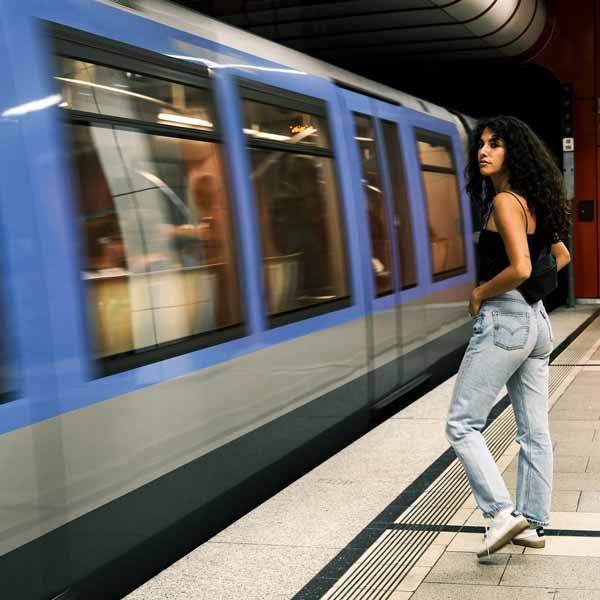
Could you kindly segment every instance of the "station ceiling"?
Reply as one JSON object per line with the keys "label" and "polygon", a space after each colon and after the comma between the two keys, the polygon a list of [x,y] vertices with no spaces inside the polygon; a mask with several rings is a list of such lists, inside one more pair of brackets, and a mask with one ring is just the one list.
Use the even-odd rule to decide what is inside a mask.
{"label": "station ceiling", "polygon": [[177,3],[240,28],[335,64],[366,63],[374,61],[408,63],[475,60],[501,60],[524,56],[544,37],[548,22],[545,0],[339,0],[335,1],[277,0],[181,0]]}

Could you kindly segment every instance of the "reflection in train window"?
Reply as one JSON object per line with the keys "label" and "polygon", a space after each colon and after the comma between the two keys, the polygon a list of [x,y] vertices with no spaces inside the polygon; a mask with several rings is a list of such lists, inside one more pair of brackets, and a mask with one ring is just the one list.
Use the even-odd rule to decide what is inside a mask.
{"label": "reflection in train window", "polygon": [[[203,132],[179,127],[173,129],[177,137],[166,135],[164,128],[153,133],[154,112],[145,112],[146,99],[156,90],[161,103],[167,102],[166,90],[174,83],[143,88],[143,99],[126,94],[116,103],[106,102],[106,106],[119,106],[119,114],[153,122],[143,125],[124,125],[103,116],[79,112],[70,117],[69,134],[85,244],[82,276],[86,283],[90,315],[96,328],[93,337],[96,357],[101,359],[104,373],[114,372],[212,344],[240,335],[241,311],[239,287],[233,247],[230,206],[223,173],[220,145]],[[172,113],[207,115],[199,110],[195,91],[179,85],[180,91],[169,100],[173,105]],[[89,112],[93,107],[77,105]],[[188,111],[185,104],[190,98],[191,106]]]}
{"label": "reflection in train window", "polygon": [[439,144],[429,135],[429,140],[425,139],[417,139],[420,164],[425,166],[432,167],[439,167],[454,170],[454,165],[452,155],[452,150],[449,138],[445,138],[447,142]]}
{"label": "reflection in train window", "polygon": [[377,297],[393,292],[393,273],[392,253],[385,199],[378,165],[375,133],[372,118],[354,113],[355,137],[359,147],[362,166],[362,182],[367,204],[371,241],[371,262]]}
{"label": "reflection in train window", "polygon": [[[343,223],[336,186],[333,152],[325,148],[328,144],[324,104],[322,114],[314,114],[293,108],[276,107],[269,103],[263,106],[253,100],[244,100],[246,118],[253,115],[244,127],[250,151],[253,184],[260,230],[267,309],[271,325],[278,325],[349,305],[349,291]],[[292,136],[288,140],[276,139],[270,135],[282,135],[286,131]]]}
{"label": "reflection in train window", "polygon": [[453,158],[451,138],[419,129],[416,133],[424,187],[431,254],[432,274],[434,280],[439,280],[466,272],[466,257],[463,222],[460,203],[459,186]]}
{"label": "reflection in train window", "polygon": [[146,75],[99,65],[69,58],[57,57],[56,67],[57,71],[56,79],[63,101],[59,106],[68,109],[165,125],[204,130],[213,130],[214,126],[210,113],[210,95],[208,90],[151,77]]}
{"label": "reflection in train window", "polygon": [[253,179],[256,194],[264,262],[264,276],[267,292],[269,316],[338,299],[348,295],[339,212],[334,182],[332,159],[258,149],[251,149]]}
{"label": "reflection in train window", "polygon": [[406,289],[417,285],[417,278],[411,214],[404,176],[404,168],[399,139],[399,133],[397,124],[383,119],[381,123],[392,189],[392,197],[394,214],[393,221],[396,233],[400,263],[400,271],[401,289]]}
{"label": "reflection in train window", "polygon": [[245,99],[244,106],[244,132],[247,136],[261,140],[274,141],[290,144],[296,144],[311,145],[325,148],[330,147],[325,126],[325,119],[319,116],[284,107],[275,106]]}
{"label": "reflection in train window", "polygon": [[87,247],[84,275],[96,324],[96,351],[99,358],[154,347],[160,344],[234,325],[241,321],[237,279],[232,254],[228,206],[218,149],[214,143],[158,136],[108,127],[73,125],[71,129],[72,148],[78,177],[82,219]]}

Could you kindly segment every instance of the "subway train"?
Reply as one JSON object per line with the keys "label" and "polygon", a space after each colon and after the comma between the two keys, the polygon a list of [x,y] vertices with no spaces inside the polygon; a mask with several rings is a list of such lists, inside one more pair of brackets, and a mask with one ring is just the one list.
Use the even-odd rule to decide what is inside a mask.
{"label": "subway train", "polygon": [[118,598],[252,508],[365,429],[374,413],[425,382],[435,380],[463,352],[471,329],[467,300],[476,279],[473,240],[477,222],[464,190],[464,158],[470,118],[352,74],[166,2],[125,0],[4,0],[0,14],[1,114],[0,209],[0,317],[4,334],[0,344],[0,589],[3,597],[17,599]]}

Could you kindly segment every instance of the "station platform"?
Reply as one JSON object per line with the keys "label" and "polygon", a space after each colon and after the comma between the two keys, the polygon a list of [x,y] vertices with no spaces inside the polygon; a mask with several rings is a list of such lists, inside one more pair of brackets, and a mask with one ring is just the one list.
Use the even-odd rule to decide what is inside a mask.
{"label": "station platform", "polygon": [[[454,382],[453,377],[402,410],[127,596],[127,600],[398,600],[517,600],[600,600],[600,318],[596,318],[597,305],[579,305],[574,309],[560,308],[551,314],[555,345],[550,372],[550,418],[555,457],[550,527],[546,529],[546,548],[535,550],[509,545],[482,565],[473,551],[482,537],[484,521],[471,496],[465,474],[445,438],[445,421]],[[484,435],[514,497],[516,481],[516,426],[505,389],[499,395]]]}

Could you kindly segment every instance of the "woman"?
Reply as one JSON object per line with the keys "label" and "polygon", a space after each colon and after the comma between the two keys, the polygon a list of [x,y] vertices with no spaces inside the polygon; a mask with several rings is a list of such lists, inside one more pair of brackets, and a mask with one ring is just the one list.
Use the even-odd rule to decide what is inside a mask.
{"label": "woman", "polygon": [[[543,547],[543,526],[548,524],[553,465],[552,448],[548,427],[548,367],[552,344],[551,326],[542,301],[529,305],[517,288],[530,277],[533,264],[545,248],[550,248],[560,270],[570,261],[569,251],[560,240],[567,238],[570,221],[570,211],[564,194],[561,174],[545,147],[528,126],[516,118],[500,116],[479,121],[471,141],[467,171],[467,190],[473,202],[483,203],[483,225],[478,244],[480,282],[471,294],[469,312],[474,319],[473,332],[456,380],[447,423],[448,438],[465,469],[477,504],[490,522],[477,555],[483,559],[512,541],[524,546]],[[517,422],[519,446],[516,507],[481,433],[498,393],[506,384]]]}

